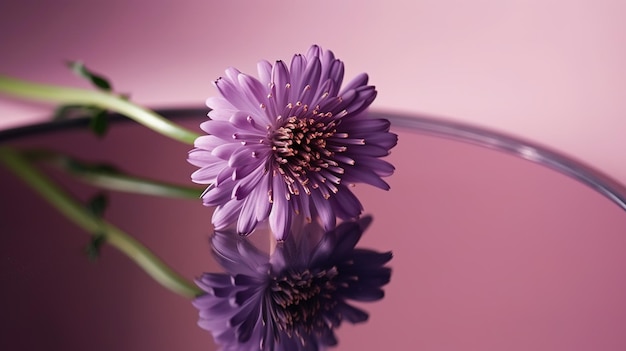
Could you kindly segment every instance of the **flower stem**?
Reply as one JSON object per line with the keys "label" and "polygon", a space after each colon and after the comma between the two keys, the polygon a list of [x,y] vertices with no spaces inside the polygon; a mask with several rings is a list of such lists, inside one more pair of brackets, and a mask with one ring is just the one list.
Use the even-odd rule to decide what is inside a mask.
{"label": "flower stem", "polygon": [[194,141],[199,135],[194,132],[181,127],[152,111],[137,105],[115,94],[106,91],[90,90],[66,87],[35,83],[0,75],[0,92],[11,96],[29,100],[60,103],[61,104],[94,106],[114,111],[126,116],[155,131],[183,143],[193,145]]}
{"label": "flower stem", "polygon": [[81,161],[66,155],[47,150],[29,150],[20,152],[27,160],[48,163],[68,173],[85,182],[105,189],[147,195],[199,200],[204,188],[190,187],[144,178],[128,175],[110,166],[102,164],[94,164]]}
{"label": "flower stem", "polygon": [[199,288],[169,267],[148,249],[135,239],[118,228],[107,222],[97,218],[82,205],[62,190],[37,170],[22,156],[18,152],[7,146],[0,146],[0,160],[10,170],[62,213],[82,228],[94,235],[104,234],[106,241],[129,257],[160,284],[176,293],[188,298],[196,297],[203,293]]}

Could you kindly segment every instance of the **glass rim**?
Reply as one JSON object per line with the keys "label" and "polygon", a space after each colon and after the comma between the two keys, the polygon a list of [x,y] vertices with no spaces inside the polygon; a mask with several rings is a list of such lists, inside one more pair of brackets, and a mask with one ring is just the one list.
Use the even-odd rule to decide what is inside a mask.
{"label": "glass rim", "polygon": [[[390,120],[392,128],[399,128],[403,131],[433,136],[471,144],[499,151],[544,166],[573,179],[589,187],[607,198],[626,212],[626,186],[592,166],[565,154],[534,142],[489,129],[442,117],[418,113],[405,113],[391,112],[380,109],[370,109],[368,113],[371,118],[384,118]],[[43,122],[0,130],[0,144],[24,137],[56,131],[70,130],[88,127],[90,120],[88,116],[68,119]],[[155,111],[169,119],[174,120],[204,116],[209,112],[206,107],[157,108]],[[111,113],[109,117],[112,123],[120,123],[131,122],[131,120],[119,114]]]}

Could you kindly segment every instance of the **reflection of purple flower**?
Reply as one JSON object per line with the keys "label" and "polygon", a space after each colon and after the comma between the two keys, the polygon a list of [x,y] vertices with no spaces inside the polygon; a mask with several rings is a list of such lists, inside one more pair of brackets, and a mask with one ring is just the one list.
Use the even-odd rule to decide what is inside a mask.
{"label": "reflection of purple flower", "polygon": [[209,114],[210,119],[200,126],[208,135],[199,137],[189,155],[189,162],[201,168],[191,175],[194,182],[211,185],[203,195],[203,203],[208,206],[217,206],[213,216],[213,224],[220,230],[237,221],[237,231],[242,234],[250,234],[259,222],[269,218],[270,226],[278,240],[282,240],[289,231],[294,215],[300,213],[308,220],[319,217],[327,231],[335,226],[336,217],[347,219],[357,218],[362,210],[361,204],[347,186],[352,183],[367,183],[386,190],[390,186],[380,178],[393,174],[394,167],[379,158],[387,155],[397,141],[397,136],[389,132],[390,122],[384,119],[368,119],[363,112],[376,97],[376,88],[367,84],[368,76],[362,73],[342,88],[344,65],[331,53],[313,45],[306,55],[294,55],[290,67],[278,60],[274,65],[262,60],[258,65],[258,79],[231,68],[215,84],[221,96],[207,99],[207,105],[212,109]]}
{"label": "reflection of purple flower", "polygon": [[269,257],[256,249],[246,239],[234,234],[219,233],[213,236],[212,244],[216,259],[226,270],[228,274],[206,273],[196,282],[207,294],[196,298],[193,303],[200,312],[199,325],[212,333],[216,341],[225,351],[256,350],[319,350],[337,343],[333,329],[344,319],[352,323],[364,322],[368,317],[367,313],[349,304],[347,300],[364,301],[374,301],[382,298],[384,293],[381,287],[389,282],[391,269],[384,266],[392,257],[390,252],[381,253],[365,249],[356,249],[355,245],[372,218],[367,217],[357,221],[344,222],[334,230],[324,233],[316,245],[310,244],[322,232],[318,225],[307,225],[302,232],[287,240],[278,244],[275,252]]}

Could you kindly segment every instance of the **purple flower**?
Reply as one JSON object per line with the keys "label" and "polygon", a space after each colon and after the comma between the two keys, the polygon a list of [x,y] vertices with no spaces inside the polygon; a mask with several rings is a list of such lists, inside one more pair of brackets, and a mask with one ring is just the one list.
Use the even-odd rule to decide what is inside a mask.
{"label": "purple flower", "polygon": [[215,340],[225,351],[258,350],[321,350],[338,343],[333,330],[345,319],[352,323],[365,322],[369,316],[366,312],[349,304],[347,300],[362,301],[373,301],[381,299],[384,293],[381,287],[389,282],[391,269],[383,266],[393,257],[390,252],[384,253],[355,248],[364,230],[372,220],[370,216],[357,221],[344,222],[334,230],[323,233],[318,224],[310,224],[284,242],[279,242],[275,252],[269,257],[252,246],[246,238],[232,233],[216,233],[211,240],[216,259],[228,273],[205,273],[196,282],[207,294],[196,298],[193,303],[200,313],[199,326],[211,332]]}
{"label": "purple flower", "polygon": [[281,60],[272,65],[264,60],[258,64],[258,79],[232,68],[226,70],[226,75],[214,82],[221,96],[209,98],[206,104],[212,109],[209,113],[210,119],[200,126],[208,135],[197,138],[194,149],[189,153],[189,162],[200,168],[192,174],[193,182],[210,185],[202,196],[204,205],[216,207],[212,221],[218,231],[236,222],[238,233],[247,235],[255,229],[258,223],[269,218],[270,227],[278,240],[284,240],[296,215],[302,215],[307,222],[319,218],[327,231],[335,227],[337,217],[344,219],[355,219],[362,213],[362,205],[349,188],[350,183],[367,183],[386,190],[390,186],[380,178],[393,174],[394,166],[380,159],[397,143],[397,136],[389,132],[390,122],[385,119],[369,119],[364,112],[377,95],[374,86],[367,85],[368,76],[362,73],[342,88],[344,65],[331,51],[323,51],[317,46],[312,46],[306,55],[295,55],[289,67]]}

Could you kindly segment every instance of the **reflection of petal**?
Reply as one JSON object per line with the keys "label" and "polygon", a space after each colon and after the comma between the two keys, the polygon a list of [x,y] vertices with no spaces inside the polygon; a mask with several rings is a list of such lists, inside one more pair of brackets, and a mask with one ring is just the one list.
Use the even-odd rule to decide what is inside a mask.
{"label": "reflection of petal", "polygon": [[338,343],[334,331],[344,320],[354,324],[367,320],[368,313],[351,305],[349,301],[376,301],[384,296],[382,288],[389,280],[391,270],[384,266],[391,257],[391,253],[381,253],[364,249],[354,249],[364,230],[372,220],[368,216],[361,220],[342,223],[331,231],[323,232],[319,224],[295,225],[298,231],[290,233],[288,239],[277,244],[276,251],[269,257],[251,244],[249,240],[232,232],[217,232],[211,240],[216,259],[226,270],[227,274],[205,274],[196,282],[207,294],[197,298],[193,303],[200,313],[199,325],[212,333],[216,342],[226,350],[236,351],[257,349],[268,350],[321,350]]}

